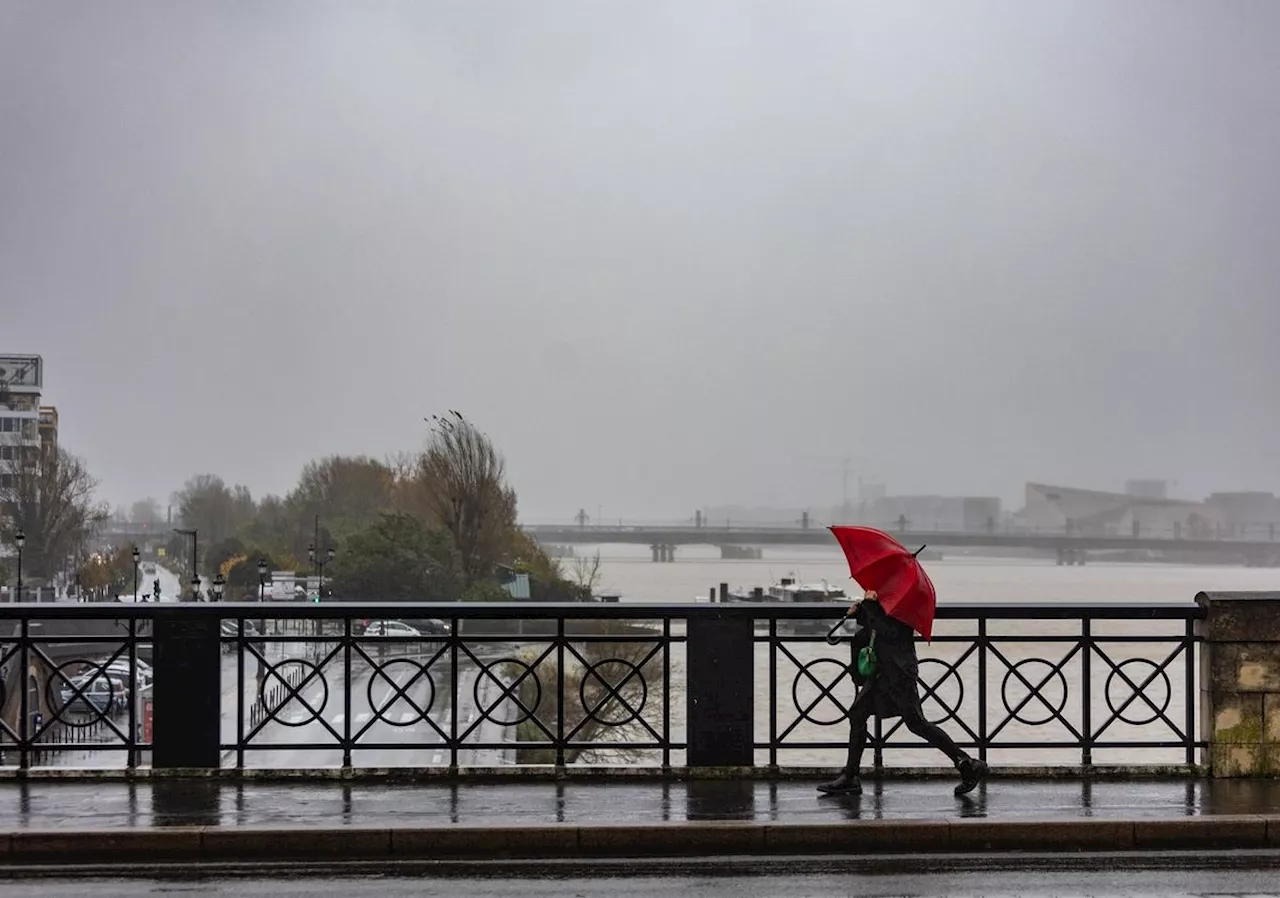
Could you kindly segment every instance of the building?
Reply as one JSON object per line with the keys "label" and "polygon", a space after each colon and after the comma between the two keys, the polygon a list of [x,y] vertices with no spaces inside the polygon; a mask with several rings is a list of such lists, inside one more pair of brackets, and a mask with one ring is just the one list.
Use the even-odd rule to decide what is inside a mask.
{"label": "building", "polygon": [[40,406],[38,412],[38,431],[42,453],[56,452],[58,444],[58,413],[56,407],[50,406]]}
{"label": "building", "polygon": [[1280,533],[1280,499],[1270,492],[1223,492],[1210,495],[1205,504],[1219,516],[1226,531],[1232,536],[1264,539],[1275,539]]}
{"label": "building", "polygon": [[1150,479],[1131,479],[1126,481],[1124,491],[1126,495],[1148,499],[1164,500],[1168,498],[1168,484],[1166,480]]}
{"label": "building", "polygon": [[40,418],[40,400],[43,383],[43,361],[39,355],[0,355],[0,495],[16,485],[16,472],[23,463],[35,457],[41,447]]}
{"label": "building", "polygon": [[1164,537],[1209,538],[1222,532],[1223,518],[1221,511],[1206,503],[1075,488],[1028,482],[1025,492],[1025,506],[1017,518],[1021,527],[1030,531],[1061,532],[1068,531],[1084,535],[1120,536],[1137,534]]}

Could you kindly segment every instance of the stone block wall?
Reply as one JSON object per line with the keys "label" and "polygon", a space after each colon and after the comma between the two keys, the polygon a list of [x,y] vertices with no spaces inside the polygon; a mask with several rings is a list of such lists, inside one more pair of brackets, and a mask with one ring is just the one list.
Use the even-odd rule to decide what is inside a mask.
{"label": "stone block wall", "polygon": [[1200,701],[1202,737],[1209,743],[1208,760],[1214,777],[1280,776],[1280,592],[1254,593],[1218,593],[1199,593],[1196,601],[1206,609],[1206,616],[1198,625],[1204,640],[1201,649]]}

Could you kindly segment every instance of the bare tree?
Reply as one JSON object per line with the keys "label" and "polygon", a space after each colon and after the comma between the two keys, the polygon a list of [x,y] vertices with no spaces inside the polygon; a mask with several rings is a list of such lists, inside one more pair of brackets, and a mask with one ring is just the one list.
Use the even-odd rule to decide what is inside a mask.
{"label": "bare tree", "polygon": [[601,559],[598,549],[594,556],[590,557],[575,555],[568,571],[568,578],[576,585],[580,587],[589,595],[594,593],[602,578]]}
{"label": "bare tree", "polygon": [[426,449],[419,459],[416,481],[418,494],[427,521],[443,528],[452,538],[457,552],[464,583],[468,584],[489,577],[507,549],[516,523],[516,496],[505,480],[505,462],[489,438],[457,411],[431,418],[432,432]]}
{"label": "bare tree", "polygon": [[27,539],[24,551],[24,571],[38,577],[48,577],[61,568],[66,558],[79,550],[95,524],[107,518],[109,506],[95,500],[96,480],[89,473],[82,460],[60,447],[55,450],[24,452],[16,459],[0,461],[0,522],[6,522],[10,529],[23,528]]}

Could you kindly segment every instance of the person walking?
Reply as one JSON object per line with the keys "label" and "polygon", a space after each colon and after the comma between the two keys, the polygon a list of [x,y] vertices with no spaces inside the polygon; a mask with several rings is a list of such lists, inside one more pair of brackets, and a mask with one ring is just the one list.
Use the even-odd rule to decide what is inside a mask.
{"label": "person walking", "polygon": [[865,680],[848,711],[850,730],[848,757],[844,769],[836,779],[818,786],[818,791],[828,794],[861,794],[862,788],[860,778],[861,760],[868,736],[868,722],[873,715],[883,720],[900,717],[908,730],[945,754],[957,768],[962,781],[954,789],[957,796],[971,792],[985,776],[988,765],[964,752],[945,731],[924,717],[918,690],[918,665],[913,628],[886,613],[879,603],[877,591],[867,589],[862,600],[853,604],[847,614],[862,626],[854,638],[853,657],[858,658],[859,649],[870,646],[875,656],[875,668]]}

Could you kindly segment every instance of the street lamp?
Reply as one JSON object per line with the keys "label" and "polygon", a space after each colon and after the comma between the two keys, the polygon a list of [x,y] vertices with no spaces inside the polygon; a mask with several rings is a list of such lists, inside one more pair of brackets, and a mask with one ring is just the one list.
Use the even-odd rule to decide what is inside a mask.
{"label": "street lamp", "polygon": [[138,601],[139,583],[139,572],[140,552],[136,544],[132,551],[132,556],[134,571],[134,599],[135,605]]}
{"label": "street lamp", "polygon": [[24,529],[18,528],[15,533],[14,540],[17,550],[17,572],[16,595],[17,601],[21,602],[22,580],[22,569],[23,549],[26,539]]}
{"label": "street lamp", "polygon": [[260,585],[259,602],[265,602],[265,588],[266,578],[268,571],[268,563],[265,558],[260,558],[257,564],[257,569],[259,576],[259,587]]}
{"label": "street lamp", "polygon": [[323,592],[323,588],[324,566],[333,561],[335,556],[335,551],[333,547],[329,547],[323,554],[323,559],[319,556],[316,546],[313,544],[308,547],[308,556],[316,569],[319,578],[317,599],[319,599]]}
{"label": "street lamp", "polygon": [[213,582],[212,586],[213,600],[218,603],[222,600],[226,584],[223,574],[219,573]]}
{"label": "street lamp", "polygon": [[190,583],[192,590],[193,601],[200,601],[201,589],[201,579],[198,575],[194,575],[191,580]]}

